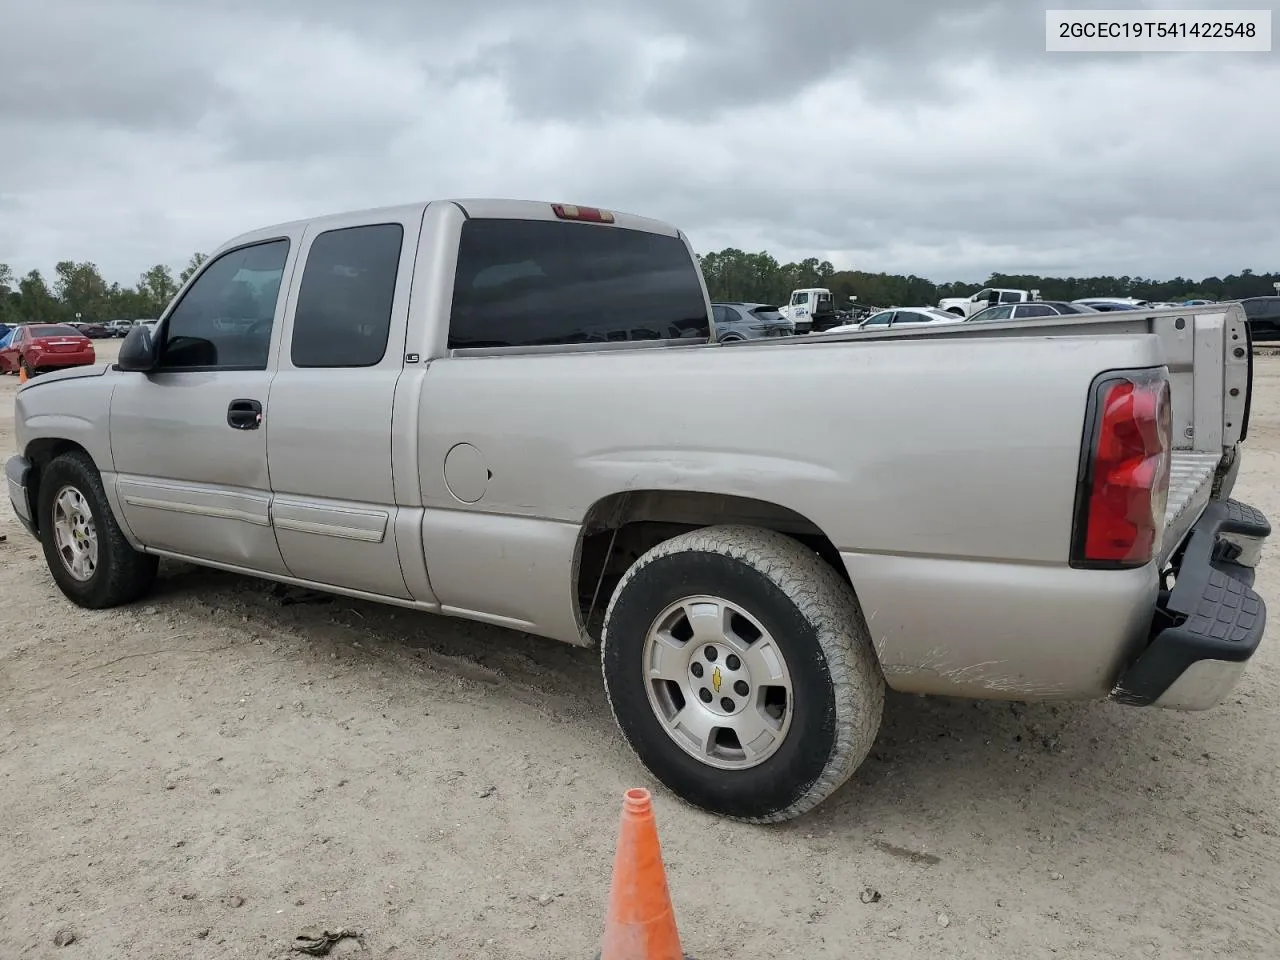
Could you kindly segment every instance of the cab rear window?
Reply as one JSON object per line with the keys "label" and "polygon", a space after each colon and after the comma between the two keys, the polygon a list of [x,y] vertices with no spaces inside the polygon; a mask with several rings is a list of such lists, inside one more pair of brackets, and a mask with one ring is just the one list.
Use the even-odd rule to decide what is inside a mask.
{"label": "cab rear window", "polygon": [[635,341],[696,340],[710,337],[710,320],[696,263],[682,239],[613,226],[576,222],[473,218],[462,226],[450,322],[450,349],[533,346]]}

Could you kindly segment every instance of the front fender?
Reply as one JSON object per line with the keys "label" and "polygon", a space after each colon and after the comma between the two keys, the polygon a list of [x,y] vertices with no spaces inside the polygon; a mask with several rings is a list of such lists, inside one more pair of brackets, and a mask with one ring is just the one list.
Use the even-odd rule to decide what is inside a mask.
{"label": "front fender", "polygon": [[109,413],[114,380],[109,374],[111,368],[104,366],[73,368],[43,375],[24,384],[15,395],[15,437],[17,449],[28,456],[47,446],[59,442],[71,442],[85,449],[102,472],[114,471],[109,438]]}

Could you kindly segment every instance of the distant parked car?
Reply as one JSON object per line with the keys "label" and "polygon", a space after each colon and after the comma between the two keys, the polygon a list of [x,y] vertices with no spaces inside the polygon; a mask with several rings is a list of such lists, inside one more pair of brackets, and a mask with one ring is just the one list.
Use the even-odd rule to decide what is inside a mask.
{"label": "distant parked car", "polygon": [[91,339],[98,339],[111,337],[113,335],[107,326],[103,324],[92,322],[75,322],[68,325],[76,328]]}
{"label": "distant parked car", "polygon": [[7,345],[0,349],[0,373],[19,373],[24,369],[29,377],[52,370],[95,363],[96,355],[91,340],[70,324],[31,324],[16,328]]}
{"label": "distant parked car", "polygon": [[137,321],[126,319],[110,321],[106,326],[109,331],[109,335],[113,337],[120,338],[125,337]]}
{"label": "distant parked car", "polygon": [[764,304],[740,302],[715,302],[713,306],[717,339],[722,342],[771,337],[789,336],[795,334],[795,324],[780,313],[777,306]]}
{"label": "distant parked car", "polygon": [[1111,312],[1121,310],[1149,309],[1150,305],[1148,301],[1131,298],[1120,298],[1098,297],[1096,298],[1080,298],[1071,302],[1077,305],[1086,305],[1102,312]]}
{"label": "distant parked car", "polygon": [[964,322],[964,318],[946,310],[934,307],[889,308],[873,314],[858,324],[857,329],[888,327],[918,326],[928,324]]}
{"label": "distant parked car", "polygon": [[1244,308],[1252,339],[1256,341],[1280,338],[1280,296],[1264,296],[1244,299],[1240,301]]}
{"label": "distant parked car", "polygon": [[862,320],[828,329],[822,333],[849,333],[867,329],[877,330],[889,327],[895,328],[920,326],[930,324],[954,324],[964,322],[965,318],[947,311],[932,307],[919,307],[899,308],[895,307],[875,311]]}
{"label": "distant parked car", "polygon": [[1099,312],[1094,308],[1085,304],[1060,301],[1031,301],[1021,303],[1005,304],[989,307],[969,317],[966,322],[993,321],[1016,319],[1044,318],[1062,315]]}

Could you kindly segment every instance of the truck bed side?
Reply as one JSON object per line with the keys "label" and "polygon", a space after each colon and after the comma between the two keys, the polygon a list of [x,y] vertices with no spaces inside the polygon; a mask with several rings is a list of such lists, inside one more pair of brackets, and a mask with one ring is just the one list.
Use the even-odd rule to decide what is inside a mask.
{"label": "truck bed side", "polygon": [[[1067,566],[1078,461],[1089,385],[1101,369],[1159,365],[1158,341],[1141,332],[1134,336],[1009,337],[862,343],[785,343],[764,351],[717,346],[479,357],[445,357],[431,362],[421,391],[418,449],[426,557],[433,587],[445,607],[573,642],[581,636],[573,572],[583,526],[596,511],[625,497],[704,494],[729,511],[773,510],[821,533],[838,552],[858,592],[889,681],[902,689],[993,694],[1103,695],[1149,620],[1157,584],[1154,567],[1121,573],[1073,570]],[[1070,635],[1028,643],[1047,623],[1071,623]]]}

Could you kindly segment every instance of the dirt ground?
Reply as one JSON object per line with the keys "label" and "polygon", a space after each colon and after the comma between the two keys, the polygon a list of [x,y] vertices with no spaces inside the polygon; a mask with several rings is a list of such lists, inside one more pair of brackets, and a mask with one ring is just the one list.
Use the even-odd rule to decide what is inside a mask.
{"label": "dirt ground", "polygon": [[[621,791],[634,784],[652,787],[684,949],[699,960],[754,958],[1274,958],[1280,954],[1280,560],[1264,555],[1258,587],[1276,611],[1265,643],[1231,700],[1210,713],[1182,714],[1109,705],[1031,706],[891,696],[875,752],[852,782],[811,816],[776,828],[737,826],[691,810],[652,784],[614,731],[593,654],[507,631],[350,601],[285,605],[268,583],[166,563],[157,594],[136,607],[94,614],[74,607],[55,590],[39,551],[1,504],[0,582],[7,621],[0,633],[0,828],[0,958],[252,958],[290,956],[293,938],[305,927],[348,925],[364,935],[334,950],[379,958],[584,958],[595,955],[605,906]],[[1280,522],[1280,358],[1258,359],[1252,428],[1237,494]],[[11,451],[13,377],[0,378],[0,453]]]}

